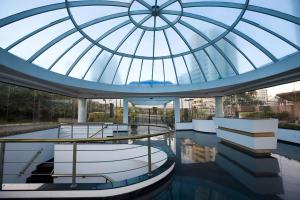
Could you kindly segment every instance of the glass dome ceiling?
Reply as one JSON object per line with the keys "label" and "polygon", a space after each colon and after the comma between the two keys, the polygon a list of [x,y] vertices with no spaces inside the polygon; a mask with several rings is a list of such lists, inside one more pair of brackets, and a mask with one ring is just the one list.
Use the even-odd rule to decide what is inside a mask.
{"label": "glass dome ceiling", "polygon": [[300,50],[300,0],[212,0],[208,1],[198,0],[83,0],[45,0],[41,1],[5,0],[1,2],[0,15],[0,47],[5,50],[27,61],[50,71],[79,79],[111,85],[144,86],[158,86],[198,84],[240,75],[278,61],[283,58]]}

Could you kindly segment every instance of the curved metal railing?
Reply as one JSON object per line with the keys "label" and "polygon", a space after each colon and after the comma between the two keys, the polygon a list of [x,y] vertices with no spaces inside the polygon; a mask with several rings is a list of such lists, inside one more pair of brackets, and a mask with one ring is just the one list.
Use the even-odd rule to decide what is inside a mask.
{"label": "curved metal railing", "polygon": [[[15,175],[3,172],[4,164],[20,164],[24,162],[18,160],[14,160],[4,163],[5,152],[14,152],[12,151],[22,152],[22,149],[5,149],[5,144],[12,144],[16,145],[19,143],[25,144],[44,143],[54,144],[58,143],[59,144],[63,143],[72,144],[73,146],[71,150],[55,150],[56,151],[72,151],[72,162],[64,162],[72,164],[72,174],[66,174],[62,173],[60,174],[51,174],[52,177],[72,177],[72,182],[71,187],[73,188],[77,186],[76,178],[81,177],[102,177],[106,179],[106,183],[108,180],[113,186],[114,180],[107,176],[114,173],[119,173],[137,170],[148,167],[148,174],[151,175],[152,171],[152,167],[158,163],[166,162],[167,158],[160,160],[156,160],[152,161],[151,159],[153,155],[162,151],[169,151],[171,148],[165,148],[158,147],[158,151],[151,152],[151,138],[154,137],[163,136],[166,143],[166,145],[169,141],[169,147],[170,147],[170,138],[174,131],[168,127],[162,125],[142,124],[137,124],[137,126],[141,126],[146,127],[142,133],[134,134],[130,134],[121,136],[109,137],[103,137],[99,138],[90,136],[86,138],[0,138],[0,178],[6,175]],[[146,153],[139,155],[123,158],[110,160],[92,161],[88,161],[84,162],[80,161],[77,161],[77,153],[81,151],[113,151],[124,150],[124,148],[114,149],[89,150],[81,149],[78,150],[77,146],[78,144],[97,143],[113,143],[117,142],[126,141],[137,141],[142,143],[144,145],[131,147],[127,149],[132,149],[142,147],[147,147]],[[99,173],[92,173],[88,174],[76,172],[76,165],[82,163],[91,163],[119,162],[133,160],[138,158],[142,158],[146,161],[144,165],[135,167],[131,169],[125,169],[123,170]],[[102,123],[100,127],[119,126],[131,126],[126,124],[106,124]],[[151,127],[160,128],[161,131],[155,133],[151,133]],[[94,124],[84,123],[86,124],[72,124],[72,129],[77,125],[81,126],[84,125],[90,126]],[[48,151],[53,153],[54,149],[48,149],[46,148],[42,151]],[[41,161],[33,161],[31,164],[37,165]],[[52,162],[47,161],[42,163],[54,163],[54,161]],[[0,181],[0,187],[2,184],[2,178]],[[34,150],[30,149],[28,151],[34,152]],[[99,134],[99,130],[95,133]],[[153,141],[154,144],[157,141]],[[46,174],[40,174],[43,175],[48,175]],[[169,152],[166,153],[169,155]],[[23,150],[24,152],[27,150]]]}

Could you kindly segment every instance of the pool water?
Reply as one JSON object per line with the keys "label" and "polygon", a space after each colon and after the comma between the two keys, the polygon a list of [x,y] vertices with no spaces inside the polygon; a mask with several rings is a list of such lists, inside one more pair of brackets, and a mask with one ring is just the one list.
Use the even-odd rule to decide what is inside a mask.
{"label": "pool water", "polygon": [[172,140],[172,148],[176,156],[176,166],[173,175],[168,182],[160,187],[160,191],[152,195],[151,199],[162,200],[194,200],[198,199],[201,200],[246,199],[277,199],[300,200],[300,147],[293,145],[278,142],[278,149],[272,152],[271,156],[255,157],[234,148],[223,143],[217,138],[215,134],[207,134],[190,131],[179,131]]}

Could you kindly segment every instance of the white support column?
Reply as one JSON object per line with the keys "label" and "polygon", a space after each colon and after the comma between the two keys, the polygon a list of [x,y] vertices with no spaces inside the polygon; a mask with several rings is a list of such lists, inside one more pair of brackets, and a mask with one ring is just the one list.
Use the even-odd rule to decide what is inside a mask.
{"label": "white support column", "polygon": [[178,123],[180,123],[180,103],[179,98],[175,98],[174,101],[174,110],[175,120],[175,124]]}
{"label": "white support column", "polygon": [[215,117],[220,117],[220,118],[224,117],[223,104],[223,100],[221,96],[217,96],[219,97],[215,97]]}
{"label": "white support column", "polygon": [[78,123],[86,123],[87,121],[87,100],[83,98],[79,98],[81,99],[78,99]]}
{"label": "white support column", "polygon": [[123,123],[128,124],[128,100],[127,99],[123,99]]}

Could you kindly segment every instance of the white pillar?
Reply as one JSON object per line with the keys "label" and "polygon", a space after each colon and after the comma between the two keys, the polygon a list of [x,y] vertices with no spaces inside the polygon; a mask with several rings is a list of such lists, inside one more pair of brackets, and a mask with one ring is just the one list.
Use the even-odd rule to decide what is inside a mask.
{"label": "white pillar", "polygon": [[175,124],[180,122],[180,105],[179,98],[175,98],[174,101],[174,110],[175,120]]}
{"label": "white pillar", "polygon": [[223,105],[223,101],[221,96],[217,96],[219,97],[215,97],[215,117],[224,117]]}
{"label": "white pillar", "polygon": [[123,99],[123,123],[128,124],[128,100],[127,99]]}
{"label": "white pillar", "polygon": [[87,100],[83,98],[79,98],[81,99],[78,99],[78,123],[86,123],[87,121]]}

